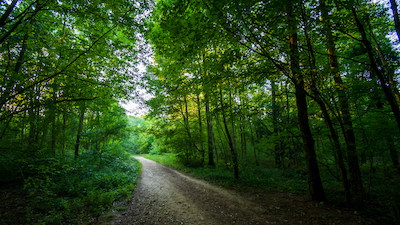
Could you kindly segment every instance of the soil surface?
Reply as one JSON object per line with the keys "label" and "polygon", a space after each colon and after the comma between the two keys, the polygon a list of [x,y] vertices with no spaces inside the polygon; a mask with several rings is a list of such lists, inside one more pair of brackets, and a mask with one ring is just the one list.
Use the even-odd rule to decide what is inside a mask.
{"label": "soil surface", "polygon": [[225,225],[236,224],[353,224],[379,224],[378,222],[360,215],[356,212],[347,210],[326,204],[320,204],[312,201],[306,196],[280,192],[271,192],[249,189],[241,193],[216,186],[205,181],[193,178],[187,175],[142,157],[136,157],[142,165],[142,172],[131,201],[125,202],[116,202],[113,208],[114,217],[110,224],[147,224],[151,225],[162,224]]}

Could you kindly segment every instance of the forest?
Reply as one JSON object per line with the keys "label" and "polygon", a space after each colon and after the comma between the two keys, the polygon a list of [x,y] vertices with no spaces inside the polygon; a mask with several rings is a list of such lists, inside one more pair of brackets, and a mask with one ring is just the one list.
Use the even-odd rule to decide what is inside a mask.
{"label": "forest", "polygon": [[[31,0],[25,1],[9,0],[0,2],[0,167],[1,201],[6,202],[0,209],[0,223],[8,224],[23,223],[54,224],[87,222],[100,215],[118,199],[127,198],[134,188],[141,166],[131,155],[141,154],[208,180],[228,186],[251,186],[306,194],[315,202],[331,202],[374,216],[388,224],[400,222],[400,168],[398,155],[400,132],[399,54],[400,26],[397,1],[313,0],[264,1],[246,0],[160,0],[156,1],[126,0]],[[147,114],[139,117],[127,116],[120,103],[129,100],[139,101],[148,108]],[[145,72],[138,70],[139,64],[147,67]],[[147,99],[139,94],[145,91],[151,97]]]}

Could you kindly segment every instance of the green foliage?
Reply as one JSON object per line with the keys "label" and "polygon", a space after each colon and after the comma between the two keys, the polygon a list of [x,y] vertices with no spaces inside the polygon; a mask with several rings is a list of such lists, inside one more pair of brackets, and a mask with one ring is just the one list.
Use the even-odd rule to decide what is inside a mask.
{"label": "green foliage", "polygon": [[123,141],[123,145],[127,150],[133,154],[147,154],[155,151],[154,148],[154,136],[149,134],[147,131],[148,130],[148,126],[151,125],[151,121],[144,120],[143,118],[137,117],[128,117],[129,125],[130,130],[131,128],[131,132],[129,133],[129,137],[127,138]]}
{"label": "green foliage", "polygon": [[86,152],[76,159],[63,157],[32,159],[27,161],[29,170],[27,172],[29,175],[24,184],[24,190],[34,197],[29,204],[30,210],[26,216],[26,223],[31,223],[38,222],[46,224],[75,223],[87,220],[91,217],[97,217],[116,200],[120,199],[129,195],[134,188],[138,175],[140,164],[130,155],[121,150],[103,152],[102,157]]}

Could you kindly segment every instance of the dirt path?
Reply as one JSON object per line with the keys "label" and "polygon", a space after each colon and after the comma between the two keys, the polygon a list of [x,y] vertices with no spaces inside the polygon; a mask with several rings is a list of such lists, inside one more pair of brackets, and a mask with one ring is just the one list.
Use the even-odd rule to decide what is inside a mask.
{"label": "dirt path", "polygon": [[332,206],[320,205],[307,199],[307,197],[278,192],[274,193],[267,192],[263,193],[251,191],[242,194],[213,185],[201,180],[195,179],[153,161],[140,157],[136,157],[142,165],[142,173],[131,201],[126,203],[118,202],[116,207],[125,207],[125,211],[114,211],[115,216],[110,224],[191,224],[195,225],[263,224],[376,224],[372,221],[361,217],[357,213],[337,209]]}

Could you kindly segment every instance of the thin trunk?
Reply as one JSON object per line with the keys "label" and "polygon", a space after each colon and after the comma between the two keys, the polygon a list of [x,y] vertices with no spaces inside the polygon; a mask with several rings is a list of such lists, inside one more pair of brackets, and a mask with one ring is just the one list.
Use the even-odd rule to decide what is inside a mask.
{"label": "thin trunk", "polygon": [[51,124],[52,122],[51,131],[51,135],[50,152],[52,155],[56,155],[56,149],[55,151],[56,145],[57,132],[56,114],[56,107],[55,103],[57,99],[56,90],[57,92],[57,87],[56,82],[53,82],[53,102],[51,106],[50,105],[51,119]]}
{"label": "thin trunk", "polygon": [[394,70],[390,68],[384,56],[376,38],[374,34],[370,32],[370,36],[374,39],[375,44],[375,48],[377,52],[377,54],[380,60],[384,70],[386,76],[394,94],[397,102],[400,102],[400,94],[396,84],[397,82],[393,79],[394,77]]}
{"label": "thin trunk", "polygon": [[[278,114],[276,104],[276,88],[275,79],[272,78],[270,81],[271,83],[271,93],[272,103],[271,101],[272,107],[272,115],[273,131],[274,135],[279,136],[277,116]],[[274,156],[275,162],[275,167],[280,168],[282,168],[282,162],[281,158],[282,154],[281,152],[282,150],[278,144],[277,140],[276,142],[275,140],[274,147],[274,152],[275,158]]]}
{"label": "thin trunk", "polygon": [[240,128],[239,126],[240,130],[240,135],[241,151],[241,157],[243,160],[244,156],[244,144],[243,129],[243,120],[241,116],[240,119]]}
{"label": "thin trunk", "polygon": [[67,112],[64,112],[63,115],[63,129],[62,127],[63,131],[62,146],[62,155],[65,155],[66,139],[66,120],[65,113]]}
{"label": "thin trunk", "polygon": [[[253,151],[255,159],[255,162],[258,167],[259,165],[258,160],[257,158],[256,149],[254,137],[252,125],[250,119],[249,119],[250,134],[251,138],[251,142],[253,147]],[[250,118],[250,116],[248,117]]]}
{"label": "thin trunk", "polygon": [[[180,105],[181,107],[181,114],[183,118],[184,122],[184,127],[187,133],[189,143],[188,143],[191,148],[190,154],[194,152],[191,150],[199,150],[196,145],[193,141],[193,139],[191,135],[189,120],[188,117],[189,119],[188,107],[186,95],[184,95],[184,102],[185,110],[182,109],[182,105]],[[189,153],[189,149],[187,152]]]}
{"label": "thin trunk", "polygon": [[390,155],[393,165],[394,169],[395,167],[400,174],[399,160],[398,155],[394,142],[393,138],[390,133],[386,136],[386,140],[388,147]]}
{"label": "thin trunk", "polygon": [[[47,145],[47,138],[49,130],[50,120],[49,118],[45,118],[44,121],[44,125],[43,123],[41,130],[42,128],[42,136],[41,138],[37,138],[37,140],[40,140],[38,149],[41,150],[46,143]],[[46,153],[48,153],[48,149],[46,147]]]}
{"label": "thin trunk", "polygon": [[247,155],[247,141],[245,129],[245,118],[243,114],[242,121],[242,125],[241,123],[242,127],[242,153],[243,155]]}
{"label": "thin trunk", "polygon": [[218,153],[217,149],[215,136],[214,131],[212,124],[211,122],[211,126],[212,136],[213,144],[215,151],[216,166],[218,167]]}
{"label": "thin trunk", "polygon": [[81,108],[79,122],[78,130],[77,135],[75,146],[75,151],[74,153],[76,159],[79,155],[79,149],[81,141],[80,141],[82,133],[83,128],[83,124],[85,111],[85,105],[82,105]]}
{"label": "thin trunk", "polygon": [[[322,100],[320,92],[316,89],[316,80],[313,78],[317,78],[316,60],[312,46],[311,41],[308,36],[307,26],[305,28],[305,34],[309,51],[312,82],[311,83],[311,88],[318,104],[323,114],[324,119],[330,131],[333,140],[333,144],[336,151],[336,158],[341,172],[343,184],[345,192],[345,200],[347,203],[351,202],[352,197],[350,187],[350,183],[347,176],[347,170],[344,163],[343,154],[340,143],[338,134],[335,130],[327,108]],[[325,7],[324,0],[321,0],[322,13],[322,17],[325,24],[326,33],[327,37],[327,42],[329,57],[330,62],[332,71],[337,71],[334,74],[336,80],[342,82],[338,72],[338,63],[335,54],[335,47],[333,43],[332,34],[330,30],[329,21],[327,21],[327,15]],[[347,106],[347,99],[343,99],[343,94],[339,94],[339,99],[346,102],[346,103],[342,105]],[[350,122],[350,126],[352,126],[351,121]]]}
{"label": "thin trunk", "polygon": [[[216,122],[218,126],[221,129],[217,129],[220,137],[220,142],[222,146],[221,149],[223,150],[223,154],[225,161],[228,161],[228,153],[227,155],[228,150],[226,149],[224,144],[223,141],[222,137],[225,136],[226,140],[227,138],[226,133],[223,132],[223,129],[218,119],[216,119]],[[222,132],[223,134],[220,133]]]}
{"label": "thin trunk", "polygon": [[[233,147],[235,148],[236,146],[236,135],[235,122],[235,118],[233,114],[232,96],[233,95],[231,91],[231,89],[229,89],[229,97],[230,113],[231,119],[232,135],[231,133]],[[232,86],[231,84],[230,86]]]}
{"label": "thin trunk", "polygon": [[10,5],[9,4],[6,10],[0,18],[0,27],[3,27],[6,23],[6,19],[7,19],[14,8],[16,4],[19,1],[17,0],[13,0]]}
{"label": "thin trunk", "polygon": [[388,101],[394,115],[397,125],[400,131],[400,112],[397,101],[395,99],[392,93],[390,84],[379,69],[375,61],[375,59],[373,53],[371,44],[367,38],[367,37],[366,33],[362,24],[359,20],[357,14],[356,9],[353,7],[351,10],[358,29],[362,37],[362,41],[367,51],[370,63],[373,70],[373,71],[378,78],[380,82],[381,87]]}
{"label": "thin trunk", "polygon": [[[188,107],[186,95],[184,95],[185,114],[183,117],[189,140],[190,143],[192,143],[192,139],[190,130],[189,121],[188,117],[189,117],[188,111]],[[189,148],[186,148],[187,152],[186,150],[186,156],[187,164],[189,161],[189,155],[191,151],[189,151]]]}
{"label": "thin trunk", "polygon": [[239,173],[237,157],[236,151],[235,151],[231,136],[229,132],[228,126],[226,120],[225,111],[223,101],[221,88],[220,90],[220,101],[222,110],[223,124],[224,122],[225,131],[227,135],[230,148],[233,165],[234,171],[234,175],[235,179],[238,179],[239,177]]}
{"label": "thin trunk", "polygon": [[186,128],[188,136],[190,143],[192,143],[192,139],[190,129],[189,120],[188,107],[186,95],[184,95],[184,103],[185,109],[184,113],[185,113],[183,116],[185,128]]}
{"label": "thin trunk", "polygon": [[395,25],[396,32],[399,40],[400,42],[400,22],[399,18],[397,5],[396,0],[390,0],[391,6],[393,12]]}
{"label": "thin trunk", "polygon": [[[209,91],[207,87],[206,87],[204,92],[205,94],[204,95],[206,103],[205,104],[206,114],[207,132],[207,136],[208,156],[208,165],[214,166],[215,165],[214,160],[213,148],[212,137],[212,123],[210,111],[209,106]],[[205,77],[207,76],[206,63],[205,59],[205,55],[204,53],[202,57],[203,59],[203,64],[204,72],[203,76]]]}
{"label": "thin trunk", "polygon": [[327,201],[320,176],[318,164],[315,149],[315,143],[309,126],[307,104],[306,98],[306,94],[304,88],[304,78],[300,71],[299,58],[297,34],[297,23],[296,19],[292,15],[292,10],[293,6],[290,4],[288,12],[288,23],[290,51],[290,64],[292,75],[293,80],[295,84],[295,89],[296,103],[298,111],[298,120],[303,141],[303,145],[305,152],[305,156],[306,160],[309,190],[311,196],[313,200],[318,201]]}
{"label": "thin trunk", "polygon": [[51,139],[50,148],[50,152],[52,155],[56,155],[55,147],[56,147],[57,130],[56,127],[56,115],[55,110],[53,107],[51,110],[51,124],[52,122],[51,131]]}
{"label": "thin trunk", "polygon": [[209,157],[208,165],[215,165],[214,160],[213,150],[212,135],[212,130],[211,117],[209,109],[209,99],[208,94],[205,94],[206,104],[205,103],[206,113],[207,130],[208,148],[208,159]]}
{"label": "thin trunk", "polygon": [[36,151],[36,142],[35,138],[37,129],[36,128],[36,118],[34,109],[28,109],[29,121],[29,130],[27,150],[32,154],[34,154]]}
{"label": "thin trunk", "polygon": [[205,153],[203,145],[203,133],[202,126],[201,109],[201,104],[199,94],[197,96],[198,117],[199,125],[199,132],[200,136],[199,134],[200,140],[200,149],[202,156],[202,163],[204,163]]}
{"label": "thin trunk", "polygon": [[22,47],[16,64],[14,70],[15,73],[18,73],[22,65],[24,60],[24,56],[27,48],[27,41],[29,36],[27,32],[24,36],[22,43]]}

